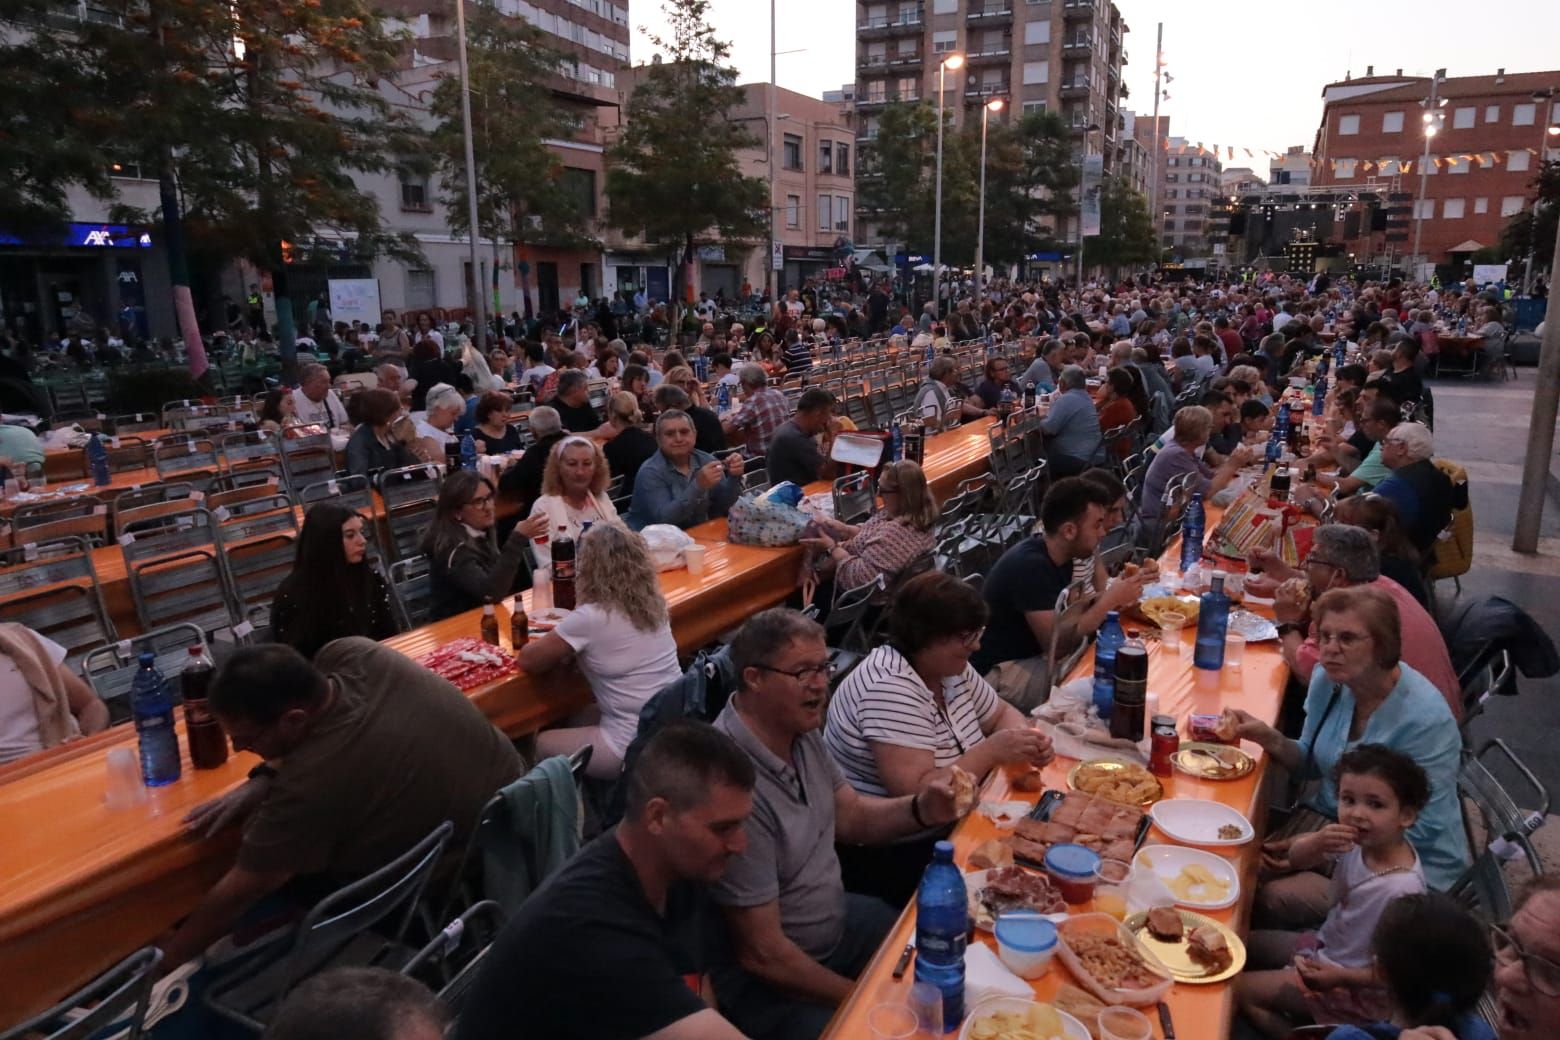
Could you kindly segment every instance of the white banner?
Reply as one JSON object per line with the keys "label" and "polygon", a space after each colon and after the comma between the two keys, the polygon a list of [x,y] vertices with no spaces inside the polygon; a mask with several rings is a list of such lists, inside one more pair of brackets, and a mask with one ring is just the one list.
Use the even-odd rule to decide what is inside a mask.
{"label": "white banner", "polygon": [[1103,155],[1092,154],[1085,157],[1083,164],[1081,215],[1081,237],[1099,236],[1101,231],[1100,195],[1103,166]]}
{"label": "white banner", "polygon": [[1496,282],[1505,280],[1507,276],[1507,264],[1475,264],[1473,270],[1473,275],[1476,285],[1481,287]]}
{"label": "white banner", "polygon": [[331,318],[333,322],[364,322],[372,328],[381,321],[382,311],[378,279],[363,279],[328,279],[328,287]]}

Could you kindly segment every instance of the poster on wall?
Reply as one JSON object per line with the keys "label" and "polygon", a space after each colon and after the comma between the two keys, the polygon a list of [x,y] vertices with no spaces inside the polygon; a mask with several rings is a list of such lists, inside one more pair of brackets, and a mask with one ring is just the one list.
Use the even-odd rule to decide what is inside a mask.
{"label": "poster on wall", "polygon": [[377,279],[328,279],[328,286],[331,320],[338,322],[363,322],[372,327],[380,323],[382,314],[379,283]]}
{"label": "poster on wall", "polygon": [[1091,154],[1086,157],[1083,164],[1081,215],[1081,237],[1098,236],[1101,232],[1100,192],[1103,169],[1103,156],[1099,154]]}
{"label": "poster on wall", "polygon": [[1475,283],[1480,287],[1499,282],[1505,281],[1507,277],[1507,264],[1475,264],[1473,268],[1473,275]]}

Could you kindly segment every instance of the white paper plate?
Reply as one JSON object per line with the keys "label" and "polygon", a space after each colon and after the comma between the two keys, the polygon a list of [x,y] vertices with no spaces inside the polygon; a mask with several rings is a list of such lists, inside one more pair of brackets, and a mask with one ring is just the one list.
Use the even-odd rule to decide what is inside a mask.
{"label": "white paper plate", "polygon": [[1230,883],[1229,895],[1221,900],[1176,899],[1179,906],[1203,910],[1215,910],[1227,908],[1238,901],[1240,893],[1239,875],[1230,861],[1219,855],[1188,847],[1173,845],[1148,845],[1141,849],[1134,858],[1135,866],[1153,873],[1168,889],[1170,881],[1176,878],[1184,867],[1201,865],[1217,878]]}
{"label": "white paper plate", "polygon": [[[1149,815],[1158,829],[1175,841],[1187,844],[1209,846],[1238,846],[1249,842],[1255,836],[1251,822],[1236,810],[1222,803],[1203,799],[1172,798],[1160,801],[1149,810]],[[1241,835],[1235,838],[1219,838],[1218,828],[1232,824],[1240,829]]]}
{"label": "white paper plate", "polygon": [[[993,997],[983,1001],[967,1011],[964,1024],[959,1034],[959,1040],[968,1040],[971,1034],[974,1022],[979,1016],[999,1011],[1022,1011],[1039,1002],[1025,998],[1013,997]],[[1057,1009],[1067,1040],[1091,1040],[1091,1035],[1085,1025],[1074,1017],[1061,1010]]]}

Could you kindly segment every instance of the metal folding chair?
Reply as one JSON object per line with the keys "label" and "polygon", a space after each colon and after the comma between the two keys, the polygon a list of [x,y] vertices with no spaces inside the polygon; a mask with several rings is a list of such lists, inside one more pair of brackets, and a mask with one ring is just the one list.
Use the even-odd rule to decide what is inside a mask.
{"label": "metal folding chair", "polygon": [[176,623],[145,632],[132,638],[95,648],[81,659],[81,673],[113,713],[123,716],[128,715],[128,695],[139,667],[138,655],[143,652],[153,652],[156,666],[165,677],[175,675],[184,667],[189,646],[209,647],[209,643],[204,632],[198,624]]}
{"label": "metal folding chair", "polygon": [[431,618],[431,568],[426,556],[414,555],[397,560],[390,565],[390,583],[401,626],[406,629],[426,624]]}
{"label": "metal folding chair", "polygon": [[108,532],[108,506],[99,498],[92,495],[82,495],[71,498],[16,507],[11,519],[11,540],[14,545],[51,541],[67,537],[80,537],[95,547],[106,543]]}
{"label": "metal folding chair", "polygon": [[[1543,873],[1543,866],[1530,841],[1531,837],[1545,822],[1552,798],[1542,782],[1511,750],[1503,740],[1494,739],[1485,743],[1477,753],[1464,753],[1457,780],[1458,793],[1463,806],[1465,827],[1471,848],[1484,847],[1501,855],[1524,855],[1536,876]],[[1533,806],[1523,808],[1485,761],[1492,751],[1505,761],[1505,765],[1497,767],[1501,772],[1514,771],[1532,796]]]}
{"label": "metal folding chair", "polygon": [[20,623],[66,648],[66,662],[74,668],[88,651],[118,638],[97,578],[90,549],[82,538],[69,538],[0,552],[0,621]]}
{"label": "metal folding chair", "polygon": [[835,519],[847,524],[857,525],[869,518],[876,507],[876,496],[871,473],[862,471],[837,478],[833,483],[832,496]]}
{"label": "metal folding chair", "polygon": [[392,560],[416,555],[423,534],[434,513],[442,477],[438,466],[425,463],[383,471],[375,478],[384,507],[387,538],[384,544]]}
{"label": "metal folding chair", "polygon": [[40,1015],[14,1026],[0,1035],[0,1040],[87,1040],[109,1032],[111,1026],[116,1040],[138,1040],[143,1031],[153,983],[163,955],[156,947],[146,947],[132,954],[102,975]]}

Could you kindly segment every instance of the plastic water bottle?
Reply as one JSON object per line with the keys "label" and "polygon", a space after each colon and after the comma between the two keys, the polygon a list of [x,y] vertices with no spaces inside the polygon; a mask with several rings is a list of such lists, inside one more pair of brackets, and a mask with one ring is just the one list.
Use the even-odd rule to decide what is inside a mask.
{"label": "plastic water bottle", "polygon": [[926,349],[925,361],[929,364],[935,360],[935,347],[933,342],[928,342]]}
{"label": "plastic water bottle", "polygon": [[1223,667],[1230,606],[1230,600],[1223,590],[1225,579],[1223,573],[1216,573],[1212,579],[1210,589],[1200,597],[1199,611],[1193,661],[1194,666],[1200,669],[1216,671]]}
{"label": "plastic water bottle", "polygon": [[1004,420],[1014,411],[1015,405],[1015,395],[1010,387],[1005,387],[1001,393],[999,401],[999,413]]}
{"label": "plastic water bottle", "polygon": [[723,414],[730,410],[730,391],[729,384],[722,382],[717,386],[716,399],[718,413]]}
{"label": "plastic water bottle", "polygon": [[896,462],[901,461],[903,457],[903,445],[904,439],[902,422],[896,419],[891,426],[891,442],[890,447],[891,461]]}
{"label": "plastic water bottle", "polygon": [[1117,650],[1125,643],[1125,634],[1116,611],[1109,611],[1098,633],[1095,649],[1095,666],[1093,684],[1093,704],[1100,716],[1108,725],[1114,710],[1115,666]]}
{"label": "plastic water bottle", "polygon": [[964,1016],[965,952],[969,928],[967,896],[964,877],[953,861],[953,844],[948,841],[938,841],[934,847],[933,857],[918,886],[917,896],[915,980],[935,984],[942,994],[944,1032],[957,1030]]}
{"label": "plastic water bottle", "polygon": [[177,734],[174,727],[174,704],[169,685],[156,667],[154,653],[142,652],[139,656],[139,669],[133,680],[130,693],[131,711],[137,733],[143,781],[149,787],[162,786],[178,780],[181,774],[181,759]]}
{"label": "plastic water bottle", "polygon": [[1023,406],[1024,410],[1029,411],[1035,409],[1037,403],[1036,386],[1033,381],[1027,381],[1025,387],[1023,401]]}
{"label": "plastic water bottle", "polygon": [[1276,427],[1268,442],[1265,453],[1265,460],[1266,464],[1271,466],[1277,462],[1281,454],[1281,439]]}
{"label": "plastic water bottle", "polygon": [[469,432],[463,436],[460,445],[460,460],[461,468],[468,471],[475,471],[477,467],[477,455],[473,436]]}
{"label": "plastic water bottle", "polygon": [[108,486],[111,481],[107,451],[99,434],[93,432],[86,447],[86,456],[93,482],[97,486]]}
{"label": "plastic water bottle", "polygon": [[1466,316],[1459,319],[1458,331],[1459,336],[1465,336],[1467,331],[1468,323]]}
{"label": "plastic water bottle", "polygon": [[1180,565],[1183,573],[1199,562],[1202,556],[1205,527],[1205,516],[1202,493],[1196,493],[1184,511],[1182,523]]}
{"label": "plastic water bottle", "polygon": [[1312,411],[1313,415],[1318,416],[1323,414],[1325,407],[1326,386],[1325,373],[1319,375],[1315,384]]}

